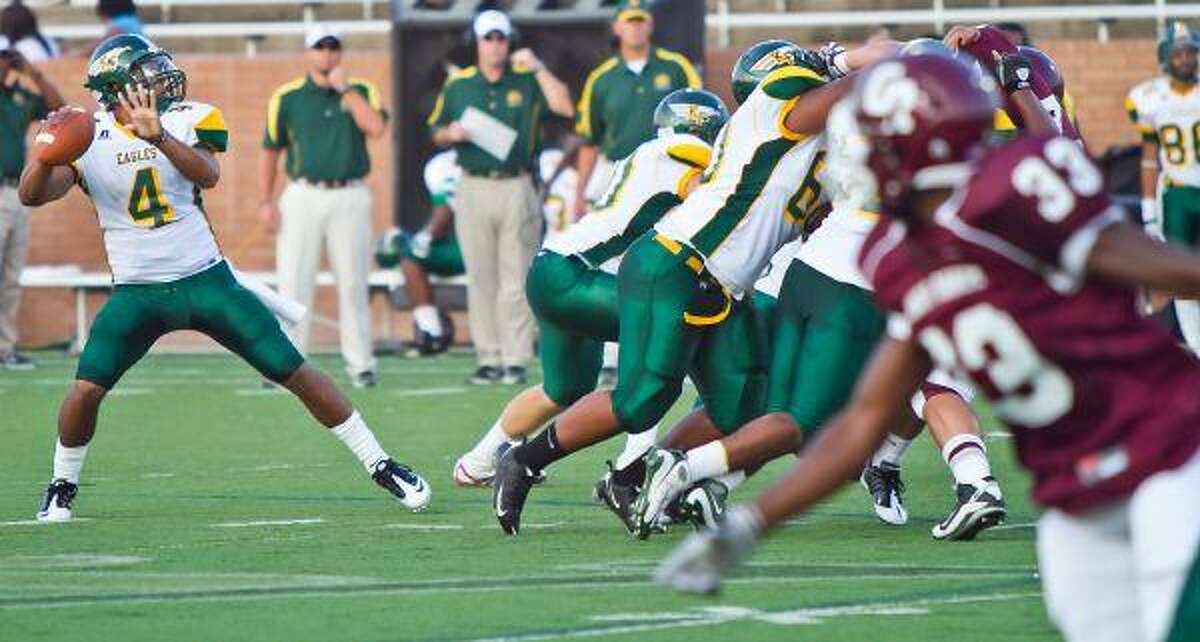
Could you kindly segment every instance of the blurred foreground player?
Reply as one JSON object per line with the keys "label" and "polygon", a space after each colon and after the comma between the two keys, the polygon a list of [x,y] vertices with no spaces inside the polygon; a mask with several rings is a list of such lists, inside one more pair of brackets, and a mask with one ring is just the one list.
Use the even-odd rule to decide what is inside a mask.
{"label": "blurred foreground player", "polygon": [[416,473],[388,457],[358,412],[326,376],[309,365],[289,341],[268,306],[241,283],[220,252],[201,205],[200,194],[218,183],[221,171],[215,153],[225,151],[229,135],[219,108],[186,99],[186,76],[167,53],[139,35],[119,35],[102,42],[90,60],[86,85],[104,108],[95,114],[96,128],[90,148],[69,165],[52,166],[33,159],[21,177],[19,192],[25,205],[41,205],[61,198],[77,183],[95,204],[115,285],[113,294],[96,318],[79,362],[75,380],[61,407],[52,479],[36,518],[43,521],[69,521],[89,442],[94,434],[100,404],[128,368],[139,360],[159,337],[174,330],[190,329],[202,332],[247,361],[265,377],[287,388],[357,456],[374,480],[410,509],[421,510],[429,502],[430,488]]}
{"label": "blurred foreground player", "polygon": [[1136,287],[1152,287],[1192,297],[1200,292],[1200,257],[1159,244],[1128,224],[1105,194],[1102,174],[1073,140],[1036,134],[985,152],[983,147],[992,122],[994,102],[959,63],[941,57],[919,56],[881,63],[864,74],[857,86],[857,119],[870,147],[866,165],[877,180],[886,218],[872,231],[859,262],[890,314],[887,337],[864,374],[854,398],[788,474],[751,505],[732,509],[719,530],[690,538],[658,569],[656,580],[686,591],[714,591],[722,576],[752,551],[765,532],[837,490],[883,438],[889,420],[901,411],[934,364],[968,375],[1014,432],[1019,458],[1034,476],[1034,499],[1047,508],[1038,526],[1039,566],[1051,618],[1070,641],[1185,640],[1200,630],[1200,581],[1193,563],[1200,533],[1200,395],[1200,366],[1163,331],[1135,311]]}

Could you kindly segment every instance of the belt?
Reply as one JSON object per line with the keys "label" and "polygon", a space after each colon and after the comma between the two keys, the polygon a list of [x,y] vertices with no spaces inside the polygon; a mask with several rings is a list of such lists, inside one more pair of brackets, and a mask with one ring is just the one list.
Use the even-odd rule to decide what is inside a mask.
{"label": "belt", "polygon": [[338,189],[355,185],[361,182],[361,179],[321,180],[314,180],[303,178],[297,178],[295,182],[320,189]]}
{"label": "belt", "polygon": [[685,251],[691,253],[684,261],[684,265],[696,273],[702,287],[715,289],[725,298],[720,310],[710,314],[697,314],[685,309],[683,316],[684,323],[694,326],[707,326],[719,324],[729,316],[733,308],[733,299],[729,291],[714,277],[706,270],[703,262],[693,249],[663,235],[656,233],[653,238],[659,244],[674,255],[678,255]]}
{"label": "belt", "polygon": [[492,170],[484,171],[464,170],[468,176],[479,178],[498,179],[516,178],[525,174],[527,172],[519,170]]}
{"label": "belt", "polygon": [[[684,251],[685,247],[680,243],[661,234],[655,233],[654,240],[671,253],[677,255]],[[697,255],[693,254],[685,259],[685,265],[698,275],[704,275],[705,273],[703,261]]]}

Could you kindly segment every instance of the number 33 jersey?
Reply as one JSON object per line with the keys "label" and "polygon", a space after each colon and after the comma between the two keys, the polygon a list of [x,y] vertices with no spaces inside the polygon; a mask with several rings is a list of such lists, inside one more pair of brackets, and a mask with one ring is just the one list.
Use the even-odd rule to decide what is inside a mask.
{"label": "number 33 jersey", "polygon": [[937,365],[969,377],[989,399],[997,416],[1012,428],[1020,462],[1034,474],[1034,500],[1066,511],[1080,511],[1128,496],[1146,477],[1188,461],[1200,442],[1200,365],[1161,328],[1137,315],[1134,290],[1086,275],[1087,258],[1102,229],[1123,219],[1121,211],[1109,203],[1100,172],[1076,143],[1064,138],[1024,138],[992,151],[974,168],[973,177],[940,208],[932,225],[910,226],[885,217],[870,235],[860,255],[860,266],[890,314],[888,333],[893,339],[916,342]]}
{"label": "number 33 jersey", "polygon": [[[108,259],[115,283],[170,282],[196,273],[221,260],[221,255],[203,209],[200,188],[180,173],[162,151],[134,135],[133,130],[118,123],[111,112],[97,112],[94,139],[85,154],[73,163],[81,185],[94,203],[102,230]],[[221,111],[212,106],[195,102],[181,102],[161,114],[163,130],[186,144],[222,153],[227,147],[228,133]]]}

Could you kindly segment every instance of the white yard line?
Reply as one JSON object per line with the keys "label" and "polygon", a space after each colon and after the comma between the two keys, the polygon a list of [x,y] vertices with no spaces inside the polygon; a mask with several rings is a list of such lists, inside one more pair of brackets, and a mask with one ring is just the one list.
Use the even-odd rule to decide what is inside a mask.
{"label": "white yard line", "polygon": [[384,525],[383,528],[417,531],[439,532],[457,530],[462,530],[463,526],[459,524],[425,524],[401,522],[402,523],[393,523]]}
{"label": "white yard line", "polygon": [[1035,529],[1037,525],[1036,523],[1015,523],[1011,524],[1004,524],[990,528],[992,530],[997,531],[1004,530],[1027,529]]}
{"label": "white yard line", "polygon": [[48,526],[91,521],[91,518],[73,518],[72,520],[65,522],[43,522],[35,519],[8,521],[0,522],[0,527],[13,526]]}
{"label": "white yard line", "polygon": [[300,518],[298,519],[276,520],[261,520],[241,522],[230,522],[211,524],[212,527],[236,528],[250,527],[281,526],[318,524],[325,521],[321,518]]}
{"label": "white yard line", "polygon": [[387,391],[398,396],[435,396],[455,394],[461,394],[467,392],[467,388],[461,387],[437,387],[433,388],[394,388]]}

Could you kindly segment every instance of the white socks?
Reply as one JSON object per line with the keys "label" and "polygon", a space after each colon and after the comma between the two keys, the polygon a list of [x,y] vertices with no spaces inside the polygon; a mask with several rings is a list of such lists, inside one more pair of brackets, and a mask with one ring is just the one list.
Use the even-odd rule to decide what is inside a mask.
{"label": "white socks", "polygon": [[741,470],[738,470],[716,477],[716,480],[725,486],[730,492],[742,484],[747,479],[745,472]]}
{"label": "white socks", "polygon": [[1177,300],[1174,303],[1175,314],[1180,327],[1181,333],[1187,345],[1195,354],[1200,355],[1200,301],[1192,300]]}
{"label": "white socks", "polygon": [[498,448],[505,442],[516,444],[520,443],[520,439],[513,440],[502,430],[501,419],[497,419],[493,425],[484,435],[476,445],[467,455],[471,460],[481,464],[486,462],[488,471],[491,469],[493,459]]}
{"label": "white socks", "polygon": [[619,344],[615,342],[605,342],[604,345],[602,366],[608,368],[616,368],[618,363]]}
{"label": "white socks", "polygon": [[951,469],[957,483],[970,484],[975,484],[985,477],[991,476],[990,466],[986,454],[986,449],[981,438],[972,434],[960,434],[949,440],[942,448],[943,457]]}
{"label": "white socks", "polygon": [[389,458],[357,411],[354,411],[350,417],[343,423],[329,430],[335,436],[352,451],[369,473],[373,473],[376,464]]}
{"label": "white socks", "polygon": [[441,321],[436,307],[432,305],[421,305],[413,308],[412,314],[417,327],[421,330],[432,335],[441,337],[443,330]]}
{"label": "white socks", "polygon": [[628,434],[624,449],[617,458],[614,465],[615,469],[622,470],[641,457],[656,443],[658,431],[658,424],[650,429],[637,434]]}
{"label": "white socks", "polygon": [[901,460],[912,443],[912,440],[902,438],[892,434],[888,434],[883,442],[871,458],[871,465],[878,466],[883,463],[887,463],[897,468],[901,466]]}
{"label": "white socks", "polygon": [[79,484],[80,475],[89,445],[74,447],[65,447],[61,441],[57,441],[54,455],[52,479],[64,479],[73,484]]}
{"label": "white socks", "polygon": [[718,440],[706,444],[688,451],[686,455],[690,481],[694,482],[719,476],[729,472],[728,457],[722,443]]}

